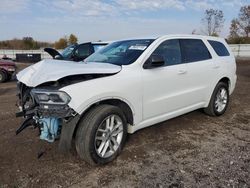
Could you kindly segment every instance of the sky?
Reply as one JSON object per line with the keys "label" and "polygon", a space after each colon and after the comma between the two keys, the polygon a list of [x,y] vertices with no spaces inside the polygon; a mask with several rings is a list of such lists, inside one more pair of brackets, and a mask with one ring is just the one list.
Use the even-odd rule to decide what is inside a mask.
{"label": "sky", "polygon": [[81,42],[102,40],[106,41],[117,40],[127,38],[159,36],[167,34],[191,34],[194,29],[197,34],[201,34],[202,24],[201,20],[204,16],[204,11],[210,8],[223,10],[225,18],[224,26],[220,34],[223,37],[228,37],[230,24],[232,19],[237,17],[240,7],[244,5],[250,5],[250,0],[0,0],[0,40],[4,40],[16,38],[21,38],[27,36],[33,37],[35,40],[53,42],[66,35],[75,34]]}

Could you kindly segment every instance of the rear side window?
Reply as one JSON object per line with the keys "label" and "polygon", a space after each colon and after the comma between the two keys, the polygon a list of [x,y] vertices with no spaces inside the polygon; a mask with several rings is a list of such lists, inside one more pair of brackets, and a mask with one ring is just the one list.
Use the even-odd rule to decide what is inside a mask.
{"label": "rear side window", "polygon": [[220,42],[211,40],[208,40],[208,41],[214,50],[217,54],[219,56],[230,56],[230,55],[224,44]]}
{"label": "rear side window", "polygon": [[211,56],[206,46],[203,42],[202,40],[198,39],[180,39],[183,56],[183,61],[186,63],[194,62],[199,61],[211,59]]}
{"label": "rear side window", "polygon": [[153,53],[154,54],[160,55],[164,58],[165,64],[165,66],[175,65],[183,63],[182,62],[181,53],[179,41],[178,39],[170,39],[172,40],[167,40],[160,44]]}

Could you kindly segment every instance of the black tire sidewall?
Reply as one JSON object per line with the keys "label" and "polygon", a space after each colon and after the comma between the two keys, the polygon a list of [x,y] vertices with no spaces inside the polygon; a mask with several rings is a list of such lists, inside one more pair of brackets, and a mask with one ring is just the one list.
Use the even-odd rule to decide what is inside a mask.
{"label": "black tire sidewall", "polygon": [[7,81],[11,81],[12,79],[12,74],[8,73],[7,76]]}
{"label": "black tire sidewall", "polygon": [[[227,109],[229,102],[229,96],[228,85],[222,82],[220,82],[216,87],[213,98],[213,109],[214,113],[216,116],[220,116],[220,115],[224,114]],[[217,111],[215,105],[216,97],[218,93],[221,88],[224,88],[226,90],[227,98],[227,102],[225,108],[220,112]]]}
{"label": "black tire sidewall", "polygon": [[[117,107],[113,106],[113,108],[111,108],[105,112],[98,115],[98,118],[96,115],[92,122],[92,129],[90,135],[84,135],[86,136],[90,136],[89,143],[89,150],[91,157],[96,164],[105,164],[115,159],[121,151],[124,145],[126,140],[127,130],[127,124],[126,119],[124,115],[121,110]],[[99,156],[96,152],[95,147],[95,138],[96,132],[99,126],[103,121],[106,118],[111,115],[116,115],[120,117],[122,121],[123,125],[123,135],[121,143],[119,147],[115,153],[111,156],[107,158],[103,158]]]}
{"label": "black tire sidewall", "polygon": [[0,80],[0,83],[2,83],[6,81],[6,73],[2,71],[0,71],[1,77],[2,75],[2,80]]}

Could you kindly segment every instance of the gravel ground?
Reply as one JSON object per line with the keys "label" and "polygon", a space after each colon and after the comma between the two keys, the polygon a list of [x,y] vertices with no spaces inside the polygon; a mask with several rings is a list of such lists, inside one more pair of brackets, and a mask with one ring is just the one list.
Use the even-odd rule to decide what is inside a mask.
{"label": "gravel ground", "polygon": [[[223,116],[214,118],[205,115],[199,110],[139,131],[134,134],[130,135],[123,151],[119,157],[113,162],[107,165],[100,167],[92,167],[79,159],[74,149],[69,155],[62,155],[57,152],[57,143],[50,144],[38,139],[38,130],[27,129],[19,135],[15,137],[15,131],[20,124],[21,120],[14,117],[17,109],[15,106],[16,99],[15,94],[15,81],[7,83],[0,84],[0,188],[11,187],[234,187],[245,188],[250,187],[250,66],[250,61],[242,61],[238,63],[238,80],[235,92],[233,93],[228,110]],[[39,152],[44,152],[41,158],[37,158]]]}

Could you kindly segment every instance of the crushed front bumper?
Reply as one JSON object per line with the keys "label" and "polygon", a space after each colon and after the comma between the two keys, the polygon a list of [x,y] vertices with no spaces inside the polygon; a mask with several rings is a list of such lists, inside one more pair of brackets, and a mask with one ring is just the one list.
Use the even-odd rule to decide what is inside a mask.
{"label": "crushed front bumper", "polygon": [[22,83],[21,82],[17,82],[17,95],[18,99],[16,103],[20,111],[16,113],[16,116],[19,117],[23,116],[25,118],[32,116],[43,117],[47,117],[66,118],[72,116],[76,114],[73,109],[72,109],[66,104],[62,105],[62,104],[38,104],[31,93],[32,88],[28,87]]}
{"label": "crushed front bumper", "polygon": [[16,113],[16,117],[23,117],[25,118],[18,130],[17,128],[16,134],[18,134],[26,128],[30,126],[38,127],[40,134],[40,138],[47,141],[52,142],[60,136],[62,125],[64,121],[68,121],[78,114],[66,104],[41,104],[37,103],[32,94],[32,88],[30,88],[21,83],[17,83],[18,92],[17,94],[18,98],[17,105],[20,111]]}

